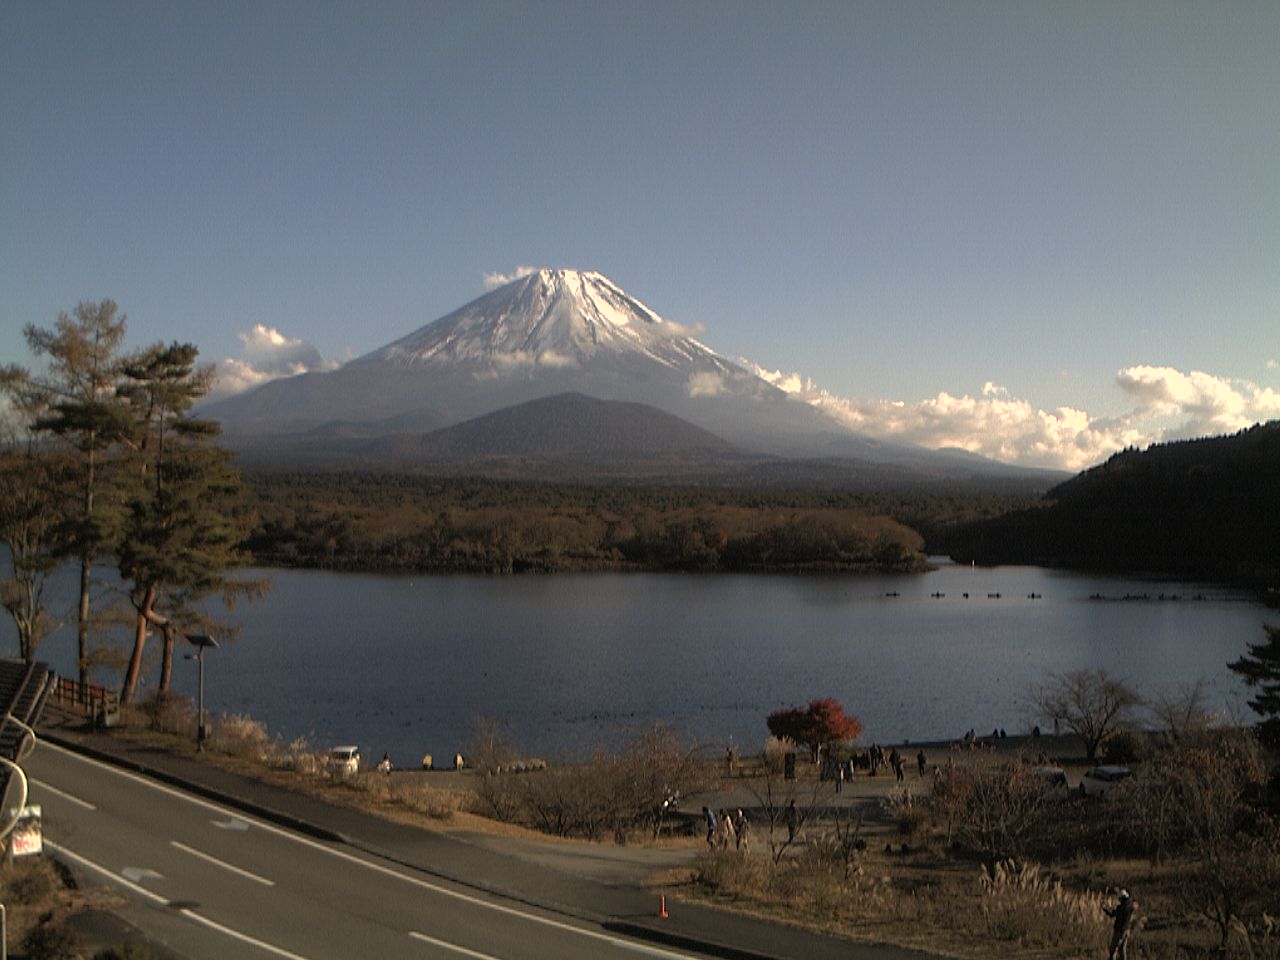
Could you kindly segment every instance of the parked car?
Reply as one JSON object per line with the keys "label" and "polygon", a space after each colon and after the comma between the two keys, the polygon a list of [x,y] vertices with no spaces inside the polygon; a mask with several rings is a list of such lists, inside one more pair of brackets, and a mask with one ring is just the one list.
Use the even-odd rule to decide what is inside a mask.
{"label": "parked car", "polygon": [[328,752],[325,759],[325,769],[345,777],[352,776],[359,772],[360,760],[359,747],[352,744],[332,747]]}
{"label": "parked car", "polygon": [[1082,776],[1080,788],[1082,794],[1086,796],[1102,796],[1114,789],[1116,785],[1131,775],[1130,769],[1122,766],[1099,766],[1087,770]]}

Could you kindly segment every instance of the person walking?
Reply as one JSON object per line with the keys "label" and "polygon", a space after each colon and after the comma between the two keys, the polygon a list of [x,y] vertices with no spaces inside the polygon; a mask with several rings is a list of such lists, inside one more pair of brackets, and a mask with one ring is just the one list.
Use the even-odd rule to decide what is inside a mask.
{"label": "person walking", "polygon": [[734,817],[734,823],[737,848],[745,855],[749,854],[749,823],[742,808],[738,808]]}
{"label": "person walking", "polygon": [[1109,947],[1109,960],[1127,960],[1128,956],[1127,949],[1133,930],[1136,907],[1127,890],[1120,889],[1115,907],[1103,906],[1104,913],[1113,918],[1113,931]]}
{"label": "person walking", "polygon": [[715,814],[706,806],[702,806],[702,812],[707,830],[706,841],[709,848],[714,849],[717,836],[717,820]]}
{"label": "person walking", "polygon": [[798,812],[793,798],[784,812],[784,822],[788,832],[788,843],[794,842],[798,828]]}
{"label": "person walking", "polygon": [[926,756],[922,748],[917,755],[917,762],[919,775],[922,779],[926,773],[927,763]]}
{"label": "person walking", "polygon": [[719,847],[726,849],[729,845],[730,841],[733,841],[736,849],[736,833],[733,819],[730,814],[725,808],[721,808],[719,815],[719,827],[720,831],[719,840]]}

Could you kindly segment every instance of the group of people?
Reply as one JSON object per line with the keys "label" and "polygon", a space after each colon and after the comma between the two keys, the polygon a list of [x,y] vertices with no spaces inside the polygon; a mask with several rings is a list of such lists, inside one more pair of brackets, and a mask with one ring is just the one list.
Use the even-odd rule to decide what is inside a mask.
{"label": "group of people", "polygon": [[[852,780],[856,769],[866,769],[870,776],[876,776],[881,767],[888,766],[893,770],[896,779],[899,783],[905,780],[905,759],[895,746],[886,754],[883,748],[876,743],[866,750],[855,754],[845,761],[830,761],[824,766],[820,777],[825,780],[833,780],[837,793],[841,790],[843,783],[848,780]],[[924,777],[927,770],[927,758],[922,748],[916,755],[916,762],[920,777]]]}
{"label": "group of people", "polygon": [[710,849],[725,849],[732,843],[735,848],[745,854],[749,852],[749,822],[742,808],[731,813],[722,807],[718,814],[703,805],[702,812],[707,829],[706,841]]}

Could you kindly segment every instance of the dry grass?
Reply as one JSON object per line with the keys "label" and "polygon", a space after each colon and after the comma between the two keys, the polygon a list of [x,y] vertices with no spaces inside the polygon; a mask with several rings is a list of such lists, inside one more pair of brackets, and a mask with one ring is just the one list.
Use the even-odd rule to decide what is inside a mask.
{"label": "dry grass", "polygon": [[189,708],[164,711],[158,723],[155,709],[127,709],[113,735],[138,744],[201,760],[226,770],[338,804],[385,816],[389,819],[427,829],[446,828],[513,837],[538,837],[542,836],[522,827],[497,823],[467,809],[474,793],[475,776],[451,772],[396,771],[390,775],[366,770],[353,777],[340,777],[325,770],[323,754],[302,738],[291,741],[270,738],[263,724],[242,715],[221,716],[211,724],[205,752],[195,752],[195,728]]}
{"label": "dry grass", "polygon": [[125,901],[111,889],[97,886],[84,890],[77,889],[54,861],[43,857],[26,857],[0,864],[0,902],[5,904],[8,940],[11,945],[26,944],[28,956],[50,955],[49,951],[61,952],[64,947],[74,946],[78,939],[69,922],[74,915],[86,910],[109,910],[118,907]]}

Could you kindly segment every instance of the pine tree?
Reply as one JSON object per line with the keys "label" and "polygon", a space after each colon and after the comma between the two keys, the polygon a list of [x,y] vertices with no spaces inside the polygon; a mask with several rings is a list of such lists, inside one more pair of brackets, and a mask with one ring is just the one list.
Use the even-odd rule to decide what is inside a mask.
{"label": "pine tree", "polygon": [[127,583],[135,615],[133,648],[121,692],[121,702],[129,702],[136,692],[144,649],[151,626],[160,630],[164,643],[158,693],[168,691],[176,637],[180,632],[200,625],[203,617],[193,604],[211,592],[250,591],[258,585],[230,583],[225,574],[241,561],[236,546],[241,536],[234,519],[240,483],[227,452],[214,443],[219,431],[217,423],[189,416],[190,407],[207,392],[212,371],[195,367],[197,351],[191,344],[152,347],[125,368],[127,383],[121,390],[136,414],[138,443],[133,482],[118,555],[120,573]]}
{"label": "pine tree", "polygon": [[24,332],[31,351],[38,356],[48,356],[49,364],[46,374],[30,381],[42,394],[49,410],[33,426],[65,440],[79,453],[79,509],[66,513],[62,534],[69,552],[81,561],[77,629],[79,682],[88,681],[91,576],[94,560],[108,551],[116,515],[111,509],[104,510],[98,495],[102,480],[99,469],[103,458],[129,430],[129,415],[116,396],[121,361],[117,353],[124,339],[127,317],[117,315],[117,305],[109,299],[96,304],[82,301],[73,311],[74,317],[60,314],[52,331],[28,325]]}
{"label": "pine tree", "polygon": [[31,662],[40,643],[56,628],[56,619],[46,607],[47,584],[61,562],[63,544],[59,537],[59,526],[68,509],[70,466],[66,457],[40,447],[32,438],[31,425],[44,410],[44,393],[34,387],[26,371],[13,366],[0,369],[0,395],[6,400],[0,444],[0,543],[3,547],[1,569],[7,566],[7,575],[0,577],[0,602],[17,629],[19,654],[24,661]]}
{"label": "pine tree", "polygon": [[1280,626],[1263,625],[1268,639],[1263,643],[1248,645],[1250,654],[1227,665],[1229,669],[1241,676],[1248,687],[1258,689],[1258,695],[1249,701],[1249,706],[1263,719],[1262,726],[1271,735],[1280,734]]}

